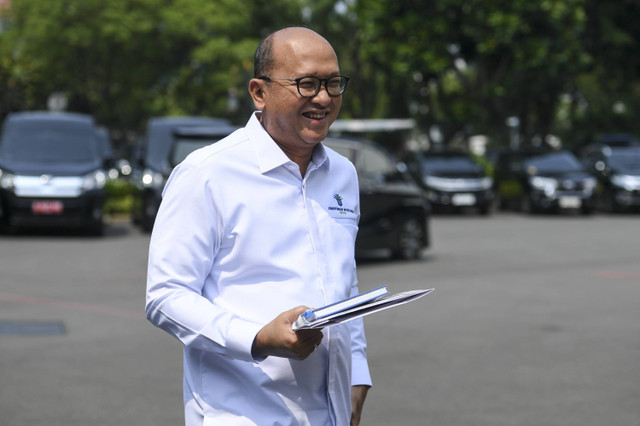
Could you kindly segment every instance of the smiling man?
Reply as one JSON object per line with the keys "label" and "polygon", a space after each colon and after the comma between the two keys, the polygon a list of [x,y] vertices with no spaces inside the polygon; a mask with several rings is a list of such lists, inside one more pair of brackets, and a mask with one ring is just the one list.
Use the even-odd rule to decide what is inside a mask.
{"label": "smiling man", "polygon": [[298,164],[303,176],[310,160],[314,147],[326,137],[330,126],[338,115],[342,100],[342,95],[349,78],[340,75],[337,58],[333,49],[326,40],[310,30],[298,28],[290,28],[281,31],[264,40],[257,52],[255,78],[249,83],[249,90],[256,106],[262,112],[260,121],[265,129],[286,155]]}
{"label": "smiling man", "polygon": [[294,27],[275,32],[260,42],[255,55],[255,75],[248,88],[258,111],[251,116],[246,126],[219,142],[194,152],[175,169],[167,183],[150,242],[146,309],[148,320],[180,339],[184,346],[184,396],[186,425],[358,425],[367,390],[371,384],[365,352],[366,343],[361,319],[326,329],[293,331],[291,325],[305,309],[329,304],[358,293],[354,249],[360,210],[356,171],[346,159],[321,144],[338,114],[349,77],[341,76],[336,54],[327,40],[309,29]]}

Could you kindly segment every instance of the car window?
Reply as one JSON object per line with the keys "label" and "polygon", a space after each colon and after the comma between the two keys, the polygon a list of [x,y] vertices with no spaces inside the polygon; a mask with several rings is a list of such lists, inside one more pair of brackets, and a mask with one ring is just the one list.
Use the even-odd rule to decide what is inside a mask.
{"label": "car window", "polygon": [[0,154],[6,159],[17,161],[24,161],[48,163],[53,162],[82,162],[95,160],[98,156],[96,135],[94,129],[88,124],[73,122],[46,120],[41,121],[31,120],[22,120],[8,123],[5,130],[0,148]]}
{"label": "car window", "polygon": [[215,140],[198,138],[177,138],[174,143],[169,161],[172,167],[174,167],[183,161],[191,152],[209,145],[218,141],[219,139]]}
{"label": "car window", "polygon": [[528,158],[525,162],[526,169],[535,172],[577,171],[583,170],[582,166],[576,157],[572,154],[568,152],[554,152]]}
{"label": "car window", "polygon": [[331,148],[340,154],[348,159],[354,164],[355,164],[356,159],[355,150],[344,146],[339,145],[327,144]]}
{"label": "car window", "polygon": [[452,171],[463,172],[478,172],[482,171],[482,167],[469,157],[465,156],[427,156],[423,158],[424,173],[435,173]]}
{"label": "car window", "polygon": [[625,171],[636,171],[636,172],[640,170],[640,150],[612,150],[612,152],[608,159],[609,165],[612,169],[616,170]]}
{"label": "car window", "polygon": [[179,127],[198,126],[230,126],[229,120],[212,117],[177,117],[175,118],[156,118],[151,120],[148,125],[144,151],[144,161],[148,164],[161,170],[168,161],[172,147],[173,139],[173,131]]}
{"label": "car window", "polygon": [[382,182],[395,171],[394,163],[383,153],[368,146],[363,146],[362,149],[360,161],[360,166],[363,178],[373,179]]}

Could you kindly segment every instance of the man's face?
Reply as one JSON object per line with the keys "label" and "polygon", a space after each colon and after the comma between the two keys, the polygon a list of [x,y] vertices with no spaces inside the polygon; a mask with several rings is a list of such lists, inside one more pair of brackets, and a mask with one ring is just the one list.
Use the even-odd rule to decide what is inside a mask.
{"label": "man's face", "polygon": [[[338,115],[342,100],[342,96],[330,97],[323,83],[320,91],[312,98],[302,97],[298,92],[295,82],[278,80],[267,81],[262,81],[265,92],[263,110],[263,125],[272,138],[287,152],[307,151],[326,137],[329,128]],[[294,39],[274,42],[274,53],[277,64],[268,77],[275,79],[279,78],[294,79],[306,76],[313,76],[323,79],[339,75],[339,67],[334,51],[326,41],[316,35],[304,33]]]}

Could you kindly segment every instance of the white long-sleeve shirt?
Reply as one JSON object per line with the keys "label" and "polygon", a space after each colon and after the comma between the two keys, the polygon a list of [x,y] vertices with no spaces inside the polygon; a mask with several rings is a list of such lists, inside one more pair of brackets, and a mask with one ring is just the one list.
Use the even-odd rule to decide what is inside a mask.
{"label": "white long-sleeve shirt", "polygon": [[361,319],[326,329],[321,346],[302,362],[271,356],[263,360],[253,360],[251,346],[258,331],[280,313],[300,305],[319,307],[358,293],[353,249],[359,216],[359,192],[355,169],[348,160],[322,145],[317,145],[305,177],[300,176],[299,167],[286,156],[265,131],[254,114],[245,127],[221,141],[193,153],[175,169],[166,185],[150,242],[148,272],[146,313],[150,321],[176,337],[184,344],[184,402],[197,420],[187,420],[187,424],[254,425],[349,425],[351,385],[371,385],[365,351],[366,343]]}

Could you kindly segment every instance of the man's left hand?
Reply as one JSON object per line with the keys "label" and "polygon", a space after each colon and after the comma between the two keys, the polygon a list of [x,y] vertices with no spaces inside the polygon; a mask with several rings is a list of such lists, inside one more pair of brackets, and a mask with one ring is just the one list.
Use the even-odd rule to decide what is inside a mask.
{"label": "man's left hand", "polygon": [[351,396],[352,410],[350,426],[357,426],[360,424],[361,414],[363,406],[368,390],[371,386],[361,385],[357,385],[351,387]]}

